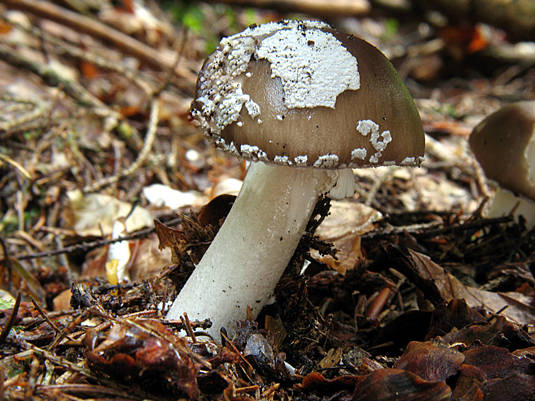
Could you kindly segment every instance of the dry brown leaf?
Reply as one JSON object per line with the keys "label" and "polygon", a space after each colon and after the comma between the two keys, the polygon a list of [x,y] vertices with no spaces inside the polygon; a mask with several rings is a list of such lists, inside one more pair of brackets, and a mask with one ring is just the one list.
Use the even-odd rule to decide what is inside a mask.
{"label": "dry brown leaf", "polygon": [[514,292],[497,293],[463,285],[459,280],[436,263],[432,261],[430,257],[421,253],[408,249],[408,262],[412,277],[428,296],[429,300],[434,303],[448,302],[454,299],[464,299],[470,307],[482,308],[493,314],[498,313],[519,324],[532,324],[535,320],[535,308],[533,304],[533,297]]}
{"label": "dry brown leaf", "polygon": [[425,380],[434,381],[443,381],[456,374],[459,370],[465,358],[461,352],[446,346],[431,341],[423,342],[412,341],[407,346],[403,354],[393,367],[406,370],[418,375]]}
{"label": "dry brown leaf", "polygon": [[348,270],[353,269],[358,262],[363,259],[361,248],[361,235],[369,231],[373,228],[373,223],[382,218],[381,213],[376,210],[361,203],[352,201],[331,201],[330,213],[316,230],[316,234],[321,240],[333,243],[336,250],[337,260],[329,255],[322,256],[315,249],[311,253],[312,257],[333,269],[343,274]]}
{"label": "dry brown leaf", "polygon": [[332,368],[339,364],[341,361],[344,352],[344,348],[331,348],[327,353],[324,358],[320,361],[318,365],[321,369],[325,369]]}
{"label": "dry brown leaf", "polygon": [[451,394],[451,388],[443,382],[434,382],[423,380],[418,376],[410,372],[398,369],[382,369],[368,374],[356,385],[353,397],[353,401],[376,401],[385,400],[408,401],[429,401],[450,400]]}

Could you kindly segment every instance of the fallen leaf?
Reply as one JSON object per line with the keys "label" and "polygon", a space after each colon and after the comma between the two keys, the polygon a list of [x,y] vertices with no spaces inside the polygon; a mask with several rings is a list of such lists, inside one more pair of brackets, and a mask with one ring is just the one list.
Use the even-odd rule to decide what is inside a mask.
{"label": "fallen leaf", "polygon": [[138,206],[132,212],[132,205],[105,194],[82,194],[80,190],[75,190],[68,193],[69,203],[67,210],[64,213],[64,218],[77,234],[83,236],[91,236],[110,235],[115,221],[120,218],[124,218],[128,217],[125,222],[127,231],[132,232],[145,227],[153,227],[153,218],[150,212]]}
{"label": "fallen leaf", "polygon": [[[191,399],[198,399],[200,394],[196,379],[198,368],[184,350],[189,350],[183,338],[174,336],[163,324],[155,321],[138,322],[139,327],[129,326],[122,324],[115,324],[105,334],[94,329],[88,330],[84,340],[85,352],[90,365],[93,370],[104,372],[127,383],[153,387],[153,391],[168,393],[171,389],[187,395]],[[175,339],[173,344],[166,340],[167,336]],[[159,333],[155,337],[153,333]]]}
{"label": "fallen leaf", "polygon": [[451,389],[442,381],[437,382],[427,381],[410,372],[398,369],[381,369],[367,375],[356,384],[353,396],[352,401],[384,401],[388,400],[403,401],[433,401],[450,400],[451,394]]}
{"label": "fallen leaf", "polygon": [[457,401],[484,401],[484,395],[481,387],[482,383],[488,379],[482,370],[474,366],[470,365],[462,365],[460,371],[459,377],[457,379],[454,391],[453,392],[453,398]]}
{"label": "fallen leaf", "polygon": [[407,370],[428,381],[444,381],[458,372],[465,358],[461,352],[442,344],[430,341],[424,342],[411,341],[407,346],[404,352],[395,364],[394,368]]}
{"label": "fallen leaf", "polygon": [[336,259],[330,255],[322,255],[316,250],[311,250],[311,256],[318,261],[343,274],[348,270],[353,269],[363,257],[360,239],[361,235],[369,231],[373,228],[373,223],[383,218],[380,212],[359,202],[351,201],[331,201],[331,205],[328,216],[325,219],[318,227],[315,233],[322,241],[333,243],[336,250]]}
{"label": "fallen leaf", "polygon": [[533,298],[519,293],[510,292],[506,293],[497,293],[466,286],[451,274],[446,272],[441,266],[434,262],[427,255],[408,249],[405,255],[401,256],[404,267],[403,271],[425,294],[427,299],[437,306],[448,302],[454,299],[464,299],[469,307],[482,308],[492,314],[498,313],[521,325],[532,324],[535,320],[535,308],[533,304]]}

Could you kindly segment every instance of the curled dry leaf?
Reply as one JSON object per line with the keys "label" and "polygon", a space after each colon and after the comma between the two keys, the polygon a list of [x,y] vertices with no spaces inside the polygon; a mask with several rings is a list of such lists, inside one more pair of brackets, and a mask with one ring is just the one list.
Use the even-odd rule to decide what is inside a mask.
{"label": "curled dry leaf", "polygon": [[492,314],[498,313],[521,325],[532,324],[535,320],[535,308],[530,297],[515,292],[497,293],[466,286],[436,263],[428,256],[409,249],[404,253],[400,250],[394,252],[401,256],[403,267],[403,272],[424,292],[426,296],[435,306],[446,303],[454,299],[464,299],[469,307],[482,308]]}
{"label": "curled dry leaf", "polygon": [[269,340],[261,334],[257,333],[253,333],[248,339],[243,352],[244,357],[254,366],[257,371],[266,376],[271,378],[276,381],[287,380],[295,369],[286,365],[283,358],[285,354],[276,354],[273,349],[273,348]]}
{"label": "curled dry leaf", "polygon": [[484,401],[519,401],[521,400],[532,401],[535,393],[535,379],[533,375],[524,374],[515,372],[503,378],[495,379],[490,380],[483,385]]}
{"label": "curled dry leaf", "polygon": [[26,291],[37,300],[45,300],[45,291],[35,274],[29,269],[27,265],[12,257],[7,256],[9,258],[0,259],[0,288],[5,289],[22,291]]}
{"label": "curled dry leaf", "polygon": [[460,371],[459,377],[457,379],[455,388],[453,394],[454,399],[460,401],[484,401],[484,396],[483,392],[481,389],[481,385],[486,379],[486,375],[477,367],[470,365],[462,365]]}
{"label": "curled dry leaf", "polygon": [[443,381],[435,382],[423,380],[418,376],[413,373],[404,370],[396,369],[382,369],[371,373],[363,377],[355,387],[353,395],[353,401],[380,401],[385,400],[408,401],[433,401],[450,400],[451,396],[451,389]]}
{"label": "curled dry leaf", "polygon": [[498,378],[514,372],[523,373],[529,373],[533,366],[533,360],[526,357],[518,357],[514,355],[505,348],[494,346],[480,345],[482,346],[476,346],[464,352],[465,358],[465,364],[473,365],[481,369],[488,378]]}
{"label": "curled dry leaf", "polygon": [[131,232],[146,227],[153,227],[153,217],[148,211],[140,207],[136,207],[132,212],[132,205],[107,195],[103,194],[90,194],[84,195],[80,190],[75,190],[68,193],[69,200],[70,202],[64,213],[64,218],[77,234],[83,236],[93,236],[108,235],[112,233],[113,224],[117,219],[128,217],[125,222],[127,231]]}
{"label": "curled dry leaf", "polygon": [[162,336],[155,337],[150,331],[156,331],[160,334],[166,334],[172,335],[165,326],[158,322],[153,321],[150,328],[143,330],[137,327],[131,327],[121,324],[114,324],[107,333],[99,332],[95,329],[89,330],[84,338],[85,352],[92,369],[105,373],[132,385],[150,386],[151,390],[159,393],[171,391],[175,394],[185,394],[191,399],[198,399],[200,394],[196,378],[198,368],[184,350],[188,349],[185,340],[179,337],[174,337],[175,344],[170,343]]}
{"label": "curled dry leaf", "polygon": [[352,392],[359,381],[361,377],[351,375],[339,376],[332,379],[328,379],[318,372],[312,372],[304,377],[300,384],[295,385],[295,388],[307,392],[316,392],[326,394],[337,392],[344,390],[348,392]]}
{"label": "curled dry leaf", "polygon": [[462,343],[468,346],[477,343],[488,345],[496,345],[505,346],[511,349],[529,347],[535,345],[535,339],[530,336],[527,332],[514,323],[501,316],[497,316],[489,321],[484,320],[463,326],[452,326],[449,328],[450,332],[441,338],[448,343]]}
{"label": "curled dry leaf", "polygon": [[430,341],[424,342],[411,341],[407,346],[403,354],[394,366],[395,368],[404,369],[415,374],[428,381],[444,381],[458,372],[465,358],[462,353],[445,345]]}
{"label": "curled dry leaf", "polygon": [[163,249],[167,248],[171,249],[173,263],[180,264],[189,259],[194,263],[198,263],[215,234],[211,226],[203,226],[195,219],[184,216],[184,218],[177,228],[169,227],[155,219],[155,228],[159,241],[159,248]]}
{"label": "curled dry leaf", "polygon": [[[171,258],[171,251],[167,249],[163,250],[158,249],[159,242],[156,235],[151,235],[147,238],[142,240],[135,240],[129,241],[133,257],[132,257],[128,271],[132,281],[144,280],[153,277],[161,271],[163,266],[168,266],[172,263]],[[98,248],[88,252],[85,260],[82,266],[82,271],[81,278],[103,277],[106,273],[105,267],[107,259],[107,248]]]}
{"label": "curled dry leaf", "polygon": [[336,259],[329,255],[321,255],[317,250],[312,250],[311,255],[317,260],[325,264],[331,268],[343,274],[348,270],[353,269],[358,262],[363,259],[361,248],[361,235],[369,231],[373,228],[373,223],[382,218],[381,213],[376,210],[361,203],[348,200],[346,201],[331,201],[331,205],[329,214],[319,226],[315,233],[321,240],[334,243],[336,251]]}
{"label": "curled dry leaf", "polygon": [[469,382],[472,388],[478,387],[483,391],[485,401],[509,401],[532,400],[535,393],[535,375],[533,371],[534,360],[526,357],[520,357],[516,356],[504,348],[493,346],[481,345],[483,346],[475,346],[464,352],[466,365],[471,366],[470,374],[466,374],[466,369],[463,370],[463,382]]}
{"label": "curled dry leaf", "polygon": [[236,195],[226,194],[222,194],[215,197],[208,203],[202,207],[198,215],[198,219],[201,224],[205,226],[211,225],[215,227],[220,227],[225,218],[229,213],[236,198]]}

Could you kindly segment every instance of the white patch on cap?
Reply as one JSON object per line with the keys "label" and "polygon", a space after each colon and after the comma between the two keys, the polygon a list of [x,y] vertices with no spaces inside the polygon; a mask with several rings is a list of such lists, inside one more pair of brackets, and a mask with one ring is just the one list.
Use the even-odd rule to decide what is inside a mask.
{"label": "white patch on cap", "polygon": [[235,144],[231,141],[232,142],[228,145],[227,146],[226,151],[234,155],[240,156],[239,155],[240,153],[238,151]]}
{"label": "white patch on cap", "polygon": [[406,157],[401,161],[400,165],[407,166],[421,166],[419,165],[423,162],[424,158],[423,156],[418,156],[414,157]]}
{"label": "white patch on cap", "polygon": [[314,162],[313,166],[317,168],[333,168],[337,167],[339,163],[339,159],[338,155],[332,154],[329,153],[318,157],[318,159]]}
{"label": "white patch on cap", "polygon": [[360,120],[357,124],[356,129],[361,135],[366,136],[370,135],[369,141],[377,152],[370,156],[369,162],[374,164],[378,163],[381,156],[382,156],[382,152],[386,150],[387,146],[392,140],[392,136],[389,130],[386,130],[379,134],[379,125],[371,120]]}
{"label": "white patch on cap", "polygon": [[374,122],[371,120],[361,120],[357,122],[356,130],[364,136],[367,136],[373,129],[377,129],[378,131],[378,125]]}
{"label": "white patch on cap", "polygon": [[382,155],[382,152],[379,151],[370,156],[369,161],[370,163],[375,164],[379,163],[379,159]]}
{"label": "white patch on cap", "polygon": [[[269,61],[274,76],[279,77],[283,86],[285,105],[289,108],[300,108],[324,106],[334,108],[337,96],[346,90],[356,90],[360,88],[360,78],[357,60],[332,33],[326,32],[331,26],[319,21],[285,21],[278,23],[271,23],[247,28],[242,32],[223,39],[217,50],[210,55],[205,64],[198,80],[197,97],[192,108],[192,116],[199,121],[203,129],[215,140],[227,126],[239,120],[240,114],[244,104],[248,113],[258,124],[262,123],[260,106],[247,94],[243,92],[242,82],[246,77],[250,78],[252,74],[247,70],[252,57]],[[238,153],[236,149],[223,142],[218,142],[220,148]]]}
{"label": "white patch on cap", "polygon": [[400,164],[403,165],[414,165],[415,163],[415,157],[405,157],[401,162]]}
{"label": "white patch on cap", "polygon": [[262,150],[257,146],[245,144],[240,146],[240,148],[241,156],[254,161],[260,160],[261,161],[268,161],[267,153]]}
{"label": "white patch on cap", "polygon": [[348,89],[355,90],[360,89],[360,79],[357,60],[342,44],[333,34],[314,27],[294,23],[282,29],[277,30],[262,40],[255,54],[258,59],[266,59],[271,63],[272,77],[279,77],[284,91],[284,102],[287,108],[311,108],[321,106],[334,108],[337,96]]}
{"label": "white patch on cap", "polygon": [[294,158],[295,165],[300,166],[306,166],[307,164],[308,156],[306,155],[299,155]]}
{"label": "white patch on cap", "polygon": [[203,129],[213,134],[219,134],[228,125],[237,120],[244,103],[251,114],[259,113],[259,107],[251,100],[249,95],[243,93],[241,84],[237,78],[246,71],[250,60],[255,50],[256,44],[253,37],[237,37],[231,40],[228,38],[222,41],[218,50],[211,54],[199,79],[197,103],[192,110],[192,115],[199,120]]}
{"label": "white patch on cap", "polygon": [[[372,132],[370,139],[370,143],[371,142],[373,147],[378,151],[384,151],[389,143],[392,141],[392,137],[390,133],[390,131],[386,130],[387,131],[383,131],[380,135],[378,132]],[[379,140],[379,136],[381,136],[383,140]]]}
{"label": "white patch on cap", "polygon": [[245,106],[247,110],[250,117],[254,119],[256,117],[260,115],[260,106],[255,102],[251,99],[249,99],[245,102]]}
{"label": "white patch on cap", "polygon": [[284,165],[291,165],[292,163],[289,159],[289,157],[288,156],[284,156],[276,155],[274,158],[274,163]]}
{"label": "white patch on cap", "polygon": [[357,148],[351,151],[351,159],[354,160],[358,159],[363,160],[365,159],[367,154],[367,150],[364,148]]}
{"label": "white patch on cap", "polygon": [[254,146],[246,144],[244,144],[240,146],[240,152],[244,155],[249,158],[254,158],[256,155],[260,150],[261,149],[257,146]]}
{"label": "white patch on cap", "polygon": [[225,138],[218,137],[220,138],[215,139],[214,144],[215,142],[216,146],[231,154],[235,156],[240,157],[240,154],[237,149],[234,143],[234,142],[229,143],[228,145],[224,139]]}

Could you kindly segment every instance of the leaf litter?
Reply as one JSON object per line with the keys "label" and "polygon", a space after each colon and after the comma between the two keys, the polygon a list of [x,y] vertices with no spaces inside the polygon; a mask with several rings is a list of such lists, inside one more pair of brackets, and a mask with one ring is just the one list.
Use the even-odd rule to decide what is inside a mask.
{"label": "leaf litter", "polygon": [[[101,399],[124,400],[171,399],[272,400],[533,400],[535,380],[533,233],[511,218],[486,219],[480,213],[491,190],[467,149],[466,136],[480,119],[512,98],[534,98],[534,72],[513,63],[499,65],[494,72],[486,69],[485,56],[451,41],[461,29],[452,23],[444,46],[431,54],[416,51],[446,33],[429,22],[410,19],[395,37],[381,36],[389,19],[343,18],[340,26],[364,36],[394,58],[418,104],[428,136],[426,161],[420,169],[385,168],[356,171],[359,194],[347,202],[320,202],[294,257],[276,290],[276,301],[264,308],[257,321],[245,320],[233,339],[223,335],[220,346],[204,333],[210,321],[164,320],[166,308],[198,261],[230,209],[243,174],[243,165],[209,148],[187,116],[196,74],[213,38],[234,33],[248,23],[282,18],[276,11],[195,4],[187,18],[198,30],[177,30],[162,11],[141,2],[125,1],[83,11],[136,38],[139,52],[35,14],[2,8],[0,80],[0,211],[0,274],[3,296],[0,305],[0,396],[7,399]],[[107,281],[106,266],[119,258],[131,280]],[[146,46],[160,47],[162,62],[159,70]],[[467,69],[458,78],[443,73],[446,65]],[[111,235],[114,223],[126,220],[127,227],[120,235]],[[461,30],[481,45],[481,29]],[[500,33],[490,29],[486,41],[503,43]],[[129,248],[110,255],[111,245],[126,243]],[[73,205],[72,191],[82,190],[83,196]],[[139,221],[128,227],[128,218]]]}

